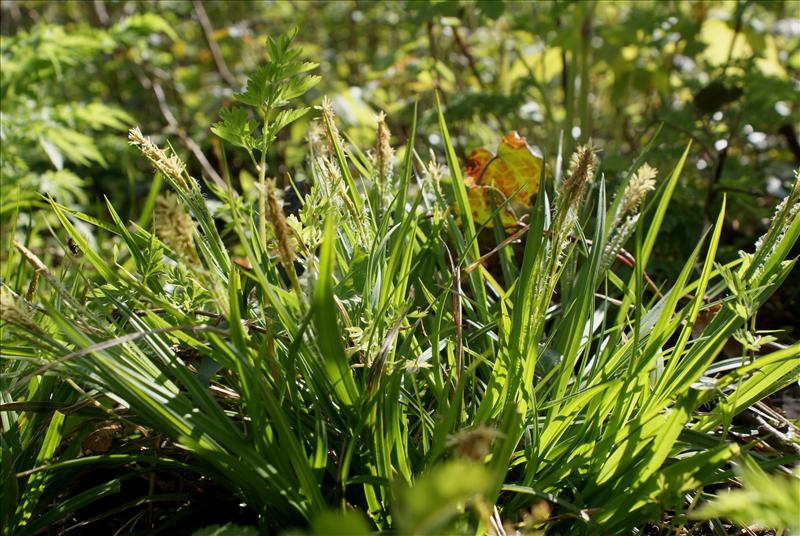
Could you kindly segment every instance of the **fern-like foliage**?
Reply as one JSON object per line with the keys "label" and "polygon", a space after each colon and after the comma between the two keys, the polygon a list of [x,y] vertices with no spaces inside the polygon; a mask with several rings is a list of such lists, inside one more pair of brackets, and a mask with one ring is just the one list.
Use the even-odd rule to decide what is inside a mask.
{"label": "fern-like foliage", "polygon": [[5,217],[15,209],[26,210],[39,202],[39,194],[47,194],[68,205],[84,205],[87,201],[84,191],[87,185],[81,169],[93,166],[107,167],[107,159],[103,149],[103,136],[125,130],[134,122],[134,118],[120,107],[104,103],[92,86],[85,87],[83,79],[96,62],[144,36],[159,32],[176,37],[166,21],[155,14],[127,18],[106,30],[86,29],[68,29],[64,26],[43,24],[11,37],[3,36],[0,45],[3,73],[0,84],[0,172],[3,178],[0,188],[0,217]]}
{"label": "fern-like foliage", "polygon": [[235,146],[245,148],[253,158],[253,151],[257,149],[263,158],[269,149],[278,132],[307,113],[310,108],[296,105],[292,101],[302,95],[319,83],[320,76],[306,74],[317,67],[318,63],[299,60],[303,49],[291,45],[298,30],[294,29],[276,39],[268,38],[267,45],[269,61],[254,72],[250,77],[244,91],[235,95],[237,101],[252,108],[252,116],[244,107],[234,106],[221,112],[221,120],[210,129],[221,138]]}

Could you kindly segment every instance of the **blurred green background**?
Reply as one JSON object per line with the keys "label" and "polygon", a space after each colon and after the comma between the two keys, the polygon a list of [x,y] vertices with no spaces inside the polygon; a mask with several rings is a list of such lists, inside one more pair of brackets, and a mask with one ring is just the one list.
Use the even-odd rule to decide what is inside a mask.
{"label": "blurred green background", "polygon": [[[305,54],[321,64],[322,83],[305,97],[313,105],[330,96],[344,131],[363,147],[374,142],[375,113],[386,111],[397,146],[405,140],[414,101],[421,103],[419,154],[441,148],[432,113],[435,89],[440,90],[461,157],[474,147],[494,147],[505,132],[516,129],[551,159],[590,139],[600,150],[602,169],[613,188],[652,141],[645,158],[666,177],[690,140],[690,160],[665,225],[654,269],[670,275],[727,194],[729,206],[724,238],[728,256],[759,237],[800,162],[797,125],[800,121],[800,3],[788,1],[672,2],[505,2],[501,1],[313,2],[142,2],[124,1],[44,2],[2,1],[2,108],[1,217],[4,240],[10,235],[11,215],[22,205],[15,232],[47,236],[46,218],[34,215],[44,193],[103,217],[102,195],[107,195],[126,217],[137,220],[151,185],[147,167],[126,144],[125,130],[137,124],[158,143],[168,140],[189,162],[195,175],[221,173],[223,157],[239,186],[246,190],[252,179],[244,170],[243,154],[231,150],[225,155],[209,128],[264,55],[264,39],[297,25]],[[269,169],[302,179],[309,116],[284,133]],[[796,291],[783,297],[797,302]]]}

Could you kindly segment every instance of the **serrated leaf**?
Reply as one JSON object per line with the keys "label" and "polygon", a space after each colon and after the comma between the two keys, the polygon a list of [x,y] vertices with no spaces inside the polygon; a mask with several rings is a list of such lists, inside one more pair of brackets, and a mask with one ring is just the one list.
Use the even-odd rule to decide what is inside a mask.
{"label": "serrated leaf", "polygon": [[[135,121],[133,117],[124,110],[98,102],[92,102],[87,104],[73,105],[66,107],[66,112],[76,119],[84,123],[93,129],[98,130],[104,127],[120,130],[127,130]],[[67,123],[69,115],[65,117]]]}
{"label": "serrated leaf", "polygon": [[298,78],[292,80],[288,83],[283,91],[281,96],[283,100],[287,100],[295,98],[305,93],[321,81],[321,77],[317,75],[311,75]]}
{"label": "serrated leaf", "polygon": [[267,52],[270,62],[256,70],[254,74],[249,78],[245,91],[234,96],[240,102],[257,107],[266,106],[270,108],[284,105],[288,100],[298,97],[307,91],[322,79],[318,76],[300,76],[304,73],[315,68],[319,65],[315,62],[297,60],[302,52],[302,48],[289,48],[295,33],[291,32],[276,39],[268,38],[266,43]]}
{"label": "serrated leaf", "polygon": [[284,79],[292,77],[314,69],[320,65],[316,62],[307,61],[305,62],[295,63],[287,66],[283,68],[281,74]]}
{"label": "serrated leaf", "polygon": [[278,113],[270,126],[270,133],[274,136],[282,129],[303,116],[311,109],[307,107],[290,110],[284,110]]}
{"label": "serrated leaf", "polygon": [[220,113],[221,121],[213,125],[211,129],[213,133],[235,146],[246,148],[251,148],[255,147],[256,142],[251,134],[258,125],[257,121],[249,119],[247,111],[242,108],[235,108],[223,109]]}
{"label": "serrated leaf", "polygon": [[81,132],[60,126],[56,126],[48,129],[44,133],[45,137],[62,153],[66,160],[85,166],[95,163],[105,166],[106,164],[105,160],[91,137]]}
{"label": "serrated leaf", "polygon": [[271,69],[269,64],[257,69],[250,77],[247,83],[245,92],[235,94],[234,98],[240,102],[253,106],[258,107],[264,103],[268,96],[268,89],[267,84]]}
{"label": "serrated leaf", "polygon": [[750,458],[745,458],[743,466],[743,488],[720,492],[713,501],[705,504],[691,515],[697,519],[712,519],[718,517],[725,517],[742,526],[753,526],[764,528],[789,530],[791,534],[796,534],[800,529],[800,518],[797,514],[797,506],[800,502],[800,474],[771,476],[766,473]]}

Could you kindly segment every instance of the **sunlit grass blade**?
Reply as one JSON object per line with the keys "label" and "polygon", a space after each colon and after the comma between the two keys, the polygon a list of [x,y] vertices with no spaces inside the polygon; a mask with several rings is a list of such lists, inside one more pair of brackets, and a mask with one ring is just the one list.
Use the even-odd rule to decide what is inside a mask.
{"label": "sunlit grass blade", "polygon": [[333,286],[333,274],[336,237],[333,219],[329,217],[326,224],[320,255],[319,274],[315,289],[313,302],[315,323],[319,340],[319,345],[322,351],[330,382],[340,402],[347,407],[355,404],[358,398],[358,389],[354,381],[344,350],[337,320],[338,315],[334,301]]}

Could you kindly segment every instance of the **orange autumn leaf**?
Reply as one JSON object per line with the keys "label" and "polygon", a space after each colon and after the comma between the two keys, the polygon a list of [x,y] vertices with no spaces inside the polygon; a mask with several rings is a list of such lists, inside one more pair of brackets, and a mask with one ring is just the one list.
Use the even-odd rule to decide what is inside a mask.
{"label": "orange autumn leaf", "polygon": [[536,155],[527,143],[515,130],[501,139],[496,155],[484,148],[473,150],[468,157],[465,167],[465,184],[474,221],[479,225],[492,226],[492,214],[497,207],[508,201],[498,214],[505,228],[515,226],[522,215],[530,209],[532,197],[539,192],[539,183],[542,167],[542,159]]}

